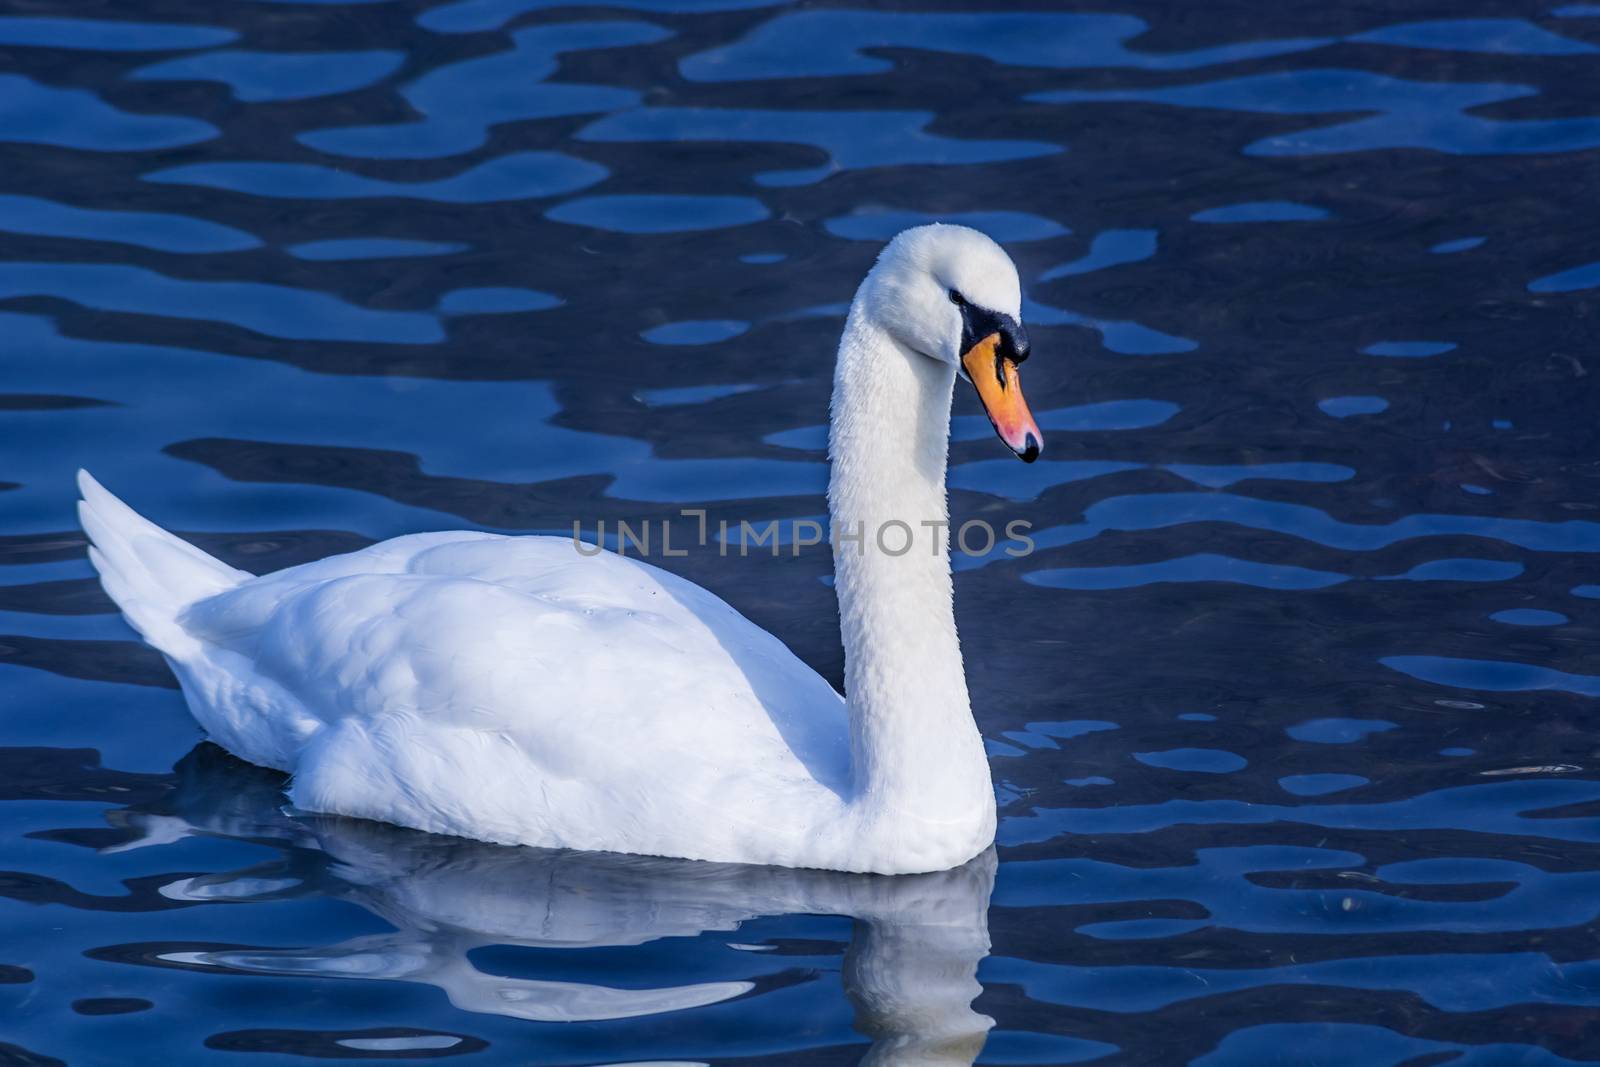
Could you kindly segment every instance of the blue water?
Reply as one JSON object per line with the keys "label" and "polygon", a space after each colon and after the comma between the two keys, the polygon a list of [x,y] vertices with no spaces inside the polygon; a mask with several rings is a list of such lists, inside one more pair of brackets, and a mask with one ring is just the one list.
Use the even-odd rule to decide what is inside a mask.
{"label": "blue water", "polygon": [[[1092,10],[800,5],[766,0],[274,0],[42,3],[0,10],[0,1063],[252,1063],[447,1058],[492,1065],[841,1064],[1549,1065],[1600,1061],[1600,762],[1600,429],[1592,336],[1600,267],[1593,192],[1600,146],[1600,5],[1205,4],[1112,0]],[[1007,243],[1022,272],[1033,352],[1024,380],[1049,448],[1031,467],[1007,457],[972,396],[956,397],[949,478],[954,518],[1030,523],[1031,553],[981,545],[954,560],[966,672],[1002,803],[996,850],[953,873],[901,880],[504,849],[287,811],[279,779],[202,744],[164,663],[134,640],[93,582],[73,513],[72,471],[85,465],[149,515],[239,567],[264,572],[406,532],[456,527],[551,532],[707,512],[708,525],[776,522],[781,553],[725,551],[721,535],[664,564],[715,590],[838,684],[842,668],[828,554],[802,534],[822,514],[831,354],[853,288],[888,235],[930,219],[967,223]]]}

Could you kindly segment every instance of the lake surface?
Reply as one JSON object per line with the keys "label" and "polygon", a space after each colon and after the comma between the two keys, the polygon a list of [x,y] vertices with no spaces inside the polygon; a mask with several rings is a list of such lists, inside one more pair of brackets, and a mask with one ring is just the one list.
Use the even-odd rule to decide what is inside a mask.
{"label": "lake surface", "polygon": [[[452,1058],[475,1064],[844,1064],[1551,1065],[1600,1059],[1600,400],[1595,322],[1600,311],[1600,4],[1438,2],[1035,5],[867,9],[745,0],[508,0],[70,4],[40,0],[0,12],[0,1063],[245,1063]],[[72,471],[84,465],[143,512],[239,567],[262,572],[418,530],[560,531],[706,509],[710,523],[811,518],[824,513],[822,426],[841,312],[884,238],[930,218],[969,223],[1004,241],[1022,270],[1033,349],[1025,387],[1049,439],[1039,464],[1011,460],[962,389],[949,477],[955,518],[1031,522],[1035,552],[958,558],[957,605],[970,685],[1003,805],[996,851],[953,873],[895,880],[502,849],[285,811],[280,780],[203,745],[163,662],[135,641],[93,581],[73,514]],[[720,594],[837,683],[842,669],[827,549],[722,555],[714,543],[664,564]]]}

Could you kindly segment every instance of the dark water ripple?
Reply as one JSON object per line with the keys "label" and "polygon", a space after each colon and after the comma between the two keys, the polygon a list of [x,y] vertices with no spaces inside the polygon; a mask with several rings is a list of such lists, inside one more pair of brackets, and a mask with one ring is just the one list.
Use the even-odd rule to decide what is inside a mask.
{"label": "dark water ripple", "polygon": [[[1592,192],[1600,134],[1600,7],[1590,4],[1201,5],[1127,0],[1097,11],[949,5],[816,7],[757,0],[263,0],[238,6],[145,0],[135,5],[30,3],[0,16],[0,812],[0,1061],[22,1063],[249,1062],[446,1059],[502,1064],[784,1063],[1547,1065],[1600,1060],[1600,791],[1593,702],[1600,693],[1600,476],[1592,331],[1600,271]],[[1008,243],[1023,272],[1035,352],[1026,381],[1050,451],[1033,467],[1003,459],[971,397],[958,397],[950,459],[956,518],[1031,522],[1034,553],[958,556],[958,600],[969,678],[1003,803],[997,851],[954,873],[896,880],[500,849],[286,811],[279,779],[202,746],[161,659],[134,643],[91,578],[71,513],[73,469],[85,465],[151,515],[240,567],[268,571],[406,532],[454,526],[553,532],[706,509],[709,524],[777,521],[782,556],[705,547],[665,563],[741,607],[835,681],[842,670],[826,552],[795,547],[802,521],[821,516],[830,356],[850,291],[887,235],[933,218],[974,224]]]}

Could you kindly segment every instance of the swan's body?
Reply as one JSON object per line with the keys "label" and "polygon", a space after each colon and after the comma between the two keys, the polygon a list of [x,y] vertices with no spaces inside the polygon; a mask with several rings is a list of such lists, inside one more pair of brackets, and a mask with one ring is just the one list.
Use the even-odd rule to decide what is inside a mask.
{"label": "swan's body", "polygon": [[[259,578],[234,570],[147,522],[83,474],[81,514],[104,585],[131,624],[172,663],[194,716],[215,741],[246,760],[292,773],[295,805],[492,842],[883,873],[945,870],[979,854],[992,839],[996,812],[983,744],[971,716],[953,617],[947,552],[936,524],[946,519],[944,476],[951,394],[958,364],[973,372],[1002,436],[1029,459],[1038,448],[997,404],[1019,403],[1012,357],[999,355],[999,331],[969,346],[974,322],[1013,331],[1019,296],[1014,267],[989,239],[957,227],[924,227],[896,238],[856,296],[840,346],[833,407],[830,502],[850,704],[776,640],[708,592],[651,565],[608,553],[584,555],[570,539],[451,533],[413,535]],[[895,555],[876,546],[872,532],[897,521],[913,538],[910,550]],[[867,530],[865,544],[840,543],[837,531]]]}

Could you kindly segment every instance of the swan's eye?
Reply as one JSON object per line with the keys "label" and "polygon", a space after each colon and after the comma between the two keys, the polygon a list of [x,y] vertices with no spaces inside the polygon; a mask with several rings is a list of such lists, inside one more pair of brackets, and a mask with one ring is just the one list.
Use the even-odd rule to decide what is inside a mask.
{"label": "swan's eye", "polygon": [[948,296],[951,302],[958,306],[962,306],[967,303],[960,293],[955,289],[951,288],[948,292]]}

